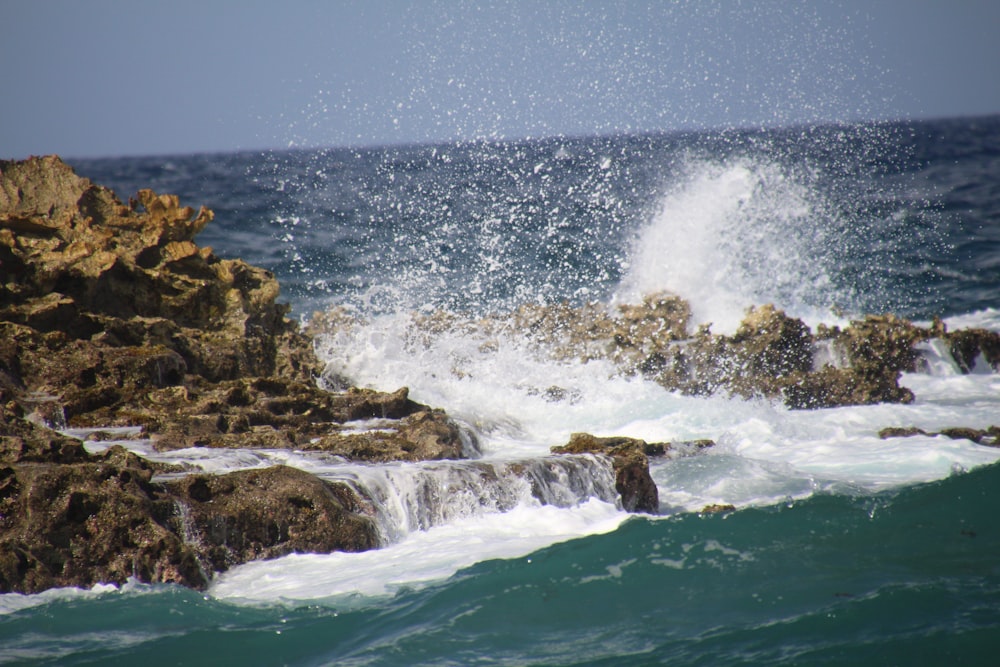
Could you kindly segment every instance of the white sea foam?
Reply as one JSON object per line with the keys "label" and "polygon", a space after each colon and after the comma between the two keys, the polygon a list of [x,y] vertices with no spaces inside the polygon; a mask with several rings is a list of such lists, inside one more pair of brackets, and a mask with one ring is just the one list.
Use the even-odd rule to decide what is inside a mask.
{"label": "white sea foam", "polygon": [[[430,344],[417,350],[402,343],[411,324],[408,316],[386,317],[324,349],[342,372],[384,390],[406,383],[415,399],[442,406],[478,428],[486,458],[521,457],[546,453],[551,446],[565,443],[573,431],[636,437],[651,442],[672,442],[708,438],[719,443],[695,462],[679,459],[653,463],[654,475],[659,483],[665,510],[696,510],[710,503],[731,503],[738,506],[766,504],[805,496],[821,490],[871,492],[894,486],[932,480],[1000,458],[1000,450],[944,438],[879,439],[878,432],[888,426],[914,426],[931,431],[958,425],[985,428],[993,423],[1000,400],[1000,375],[958,375],[940,345],[933,350],[938,357],[936,374],[910,374],[902,380],[918,395],[915,404],[863,406],[811,411],[792,411],[777,403],[714,397],[684,397],[643,379],[621,377],[609,363],[555,361],[510,338],[483,345],[483,340],[463,330],[441,332]],[[560,401],[543,390],[558,386]]]}
{"label": "white sea foam", "polygon": [[582,536],[611,532],[629,516],[609,503],[592,500],[573,508],[558,508],[550,506],[520,506],[507,513],[463,519],[424,531],[414,532],[397,544],[375,551],[318,555],[291,555],[275,560],[250,563],[233,569],[217,577],[210,586],[209,594],[217,598],[240,603],[270,603],[314,601],[346,606],[362,603],[364,598],[392,595],[404,587],[409,588],[444,579],[464,568],[487,559],[520,557],[551,544]]}
{"label": "white sea foam", "polygon": [[95,598],[119,590],[117,586],[106,584],[98,584],[89,589],[71,588],[59,588],[51,589],[35,594],[8,593],[0,594],[0,615],[13,613],[52,602],[79,599],[86,599]]}

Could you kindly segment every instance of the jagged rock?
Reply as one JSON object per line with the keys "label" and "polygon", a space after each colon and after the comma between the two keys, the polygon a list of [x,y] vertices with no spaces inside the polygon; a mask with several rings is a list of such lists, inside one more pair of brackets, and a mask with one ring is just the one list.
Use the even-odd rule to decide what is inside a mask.
{"label": "jagged rock", "polygon": [[[62,332],[62,340],[49,336],[44,346],[30,346],[19,351],[23,367],[46,365],[42,356],[54,354],[91,378],[90,386],[118,384],[122,373],[130,374],[118,359],[149,354],[128,348],[157,348],[164,360],[138,362],[143,381],[158,386],[178,384],[187,372],[213,381],[279,373],[308,382],[321,370],[308,342],[286,316],[287,306],[277,304],[278,285],[271,273],[237,260],[218,259],[209,248],[198,248],[191,239],[212,219],[211,211],[180,206],[176,197],[143,190],[131,207],[123,205],[112,192],[75,175],[59,158],[50,157],[0,163],[0,252],[4,269],[0,289],[0,320],[48,334]],[[65,383],[37,388],[50,394],[81,383]],[[129,400],[127,390],[120,396],[103,396],[114,405]],[[24,367],[18,380],[30,376]]]}
{"label": "jagged rock", "polygon": [[942,337],[948,343],[951,354],[962,371],[969,374],[975,369],[977,360],[981,358],[995,371],[1000,370],[1000,334],[977,328],[944,333]]}
{"label": "jagged rock", "polygon": [[114,446],[102,456],[89,457],[83,462],[64,463],[58,455],[52,463],[0,464],[0,592],[35,592],[58,586],[88,587],[101,582],[123,583],[130,577],[149,582],[172,582],[200,588],[208,583],[192,551],[170,526],[175,510],[173,501],[150,483],[151,468],[133,454]]}
{"label": "jagged rock", "polygon": [[182,528],[188,540],[196,546],[199,558],[209,571],[222,572],[235,565],[255,560],[274,558],[294,552],[364,551],[378,547],[376,526],[371,516],[373,510],[346,484],[325,482],[306,472],[282,465],[263,469],[238,471],[224,475],[194,475],[164,484],[181,503]]}
{"label": "jagged rock", "polygon": [[307,451],[323,451],[350,459],[375,462],[432,460],[465,458],[461,429],[440,410],[424,410],[399,420],[381,421],[376,429],[354,433],[332,433],[300,446]]}
{"label": "jagged rock", "polygon": [[300,551],[360,550],[376,546],[370,507],[344,485],[327,484],[304,472],[285,468],[186,478],[165,484],[152,482],[154,466],[115,446],[101,456],[90,456],[80,443],[46,427],[141,425],[162,449],[200,445],[238,447],[299,447],[326,438],[347,437],[343,423],[368,419],[395,420],[391,446],[372,453],[377,459],[463,456],[460,431],[444,414],[410,400],[406,387],[390,394],[358,389],[332,393],[315,386],[322,370],[309,341],[286,316],[288,307],[277,303],[278,285],[271,273],[238,260],[220,259],[192,239],[213,218],[211,211],[181,207],[177,197],[143,190],[126,206],[110,191],[79,177],[56,156],[17,162],[0,161],[0,591],[32,592],[55,586],[89,586],[98,582],[123,583],[127,578],[204,587],[211,572],[253,559]]}
{"label": "jagged rock", "polygon": [[662,454],[666,447],[661,443],[649,444],[642,440],[624,437],[598,437],[585,433],[573,433],[567,445],[554,447],[550,450],[555,454],[578,454],[589,453],[607,456],[612,459],[616,480],[616,488],[621,497],[622,505],[625,511],[655,513],[659,510],[658,490],[650,474],[648,456],[650,452]]}
{"label": "jagged rock", "polygon": [[[271,273],[237,260],[223,260],[192,240],[213,218],[211,211],[181,206],[177,197],[143,190],[125,206],[112,192],[76,175],[57,157],[47,157],[18,162],[0,161],[0,255],[2,259],[0,298],[0,398],[17,398],[33,392],[57,398],[69,425],[85,427],[140,425],[157,436],[161,447],[172,448],[203,444],[227,446],[290,446],[333,432],[344,422],[373,418],[401,419],[428,408],[410,400],[406,388],[390,393],[356,389],[331,394],[314,384],[323,371],[310,342],[286,316],[287,306],[276,303],[278,284]],[[423,447],[414,441],[412,452]]]}

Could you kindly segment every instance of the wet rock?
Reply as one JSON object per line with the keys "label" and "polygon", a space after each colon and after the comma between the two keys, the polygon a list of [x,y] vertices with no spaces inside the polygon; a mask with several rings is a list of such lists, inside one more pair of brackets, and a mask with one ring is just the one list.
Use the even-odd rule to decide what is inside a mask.
{"label": "wet rock", "polygon": [[63,436],[50,429],[31,422],[23,418],[23,409],[17,404],[12,402],[5,406],[0,404],[0,464],[39,463],[68,464],[83,462],[89,460],[89,456],[79,440]]}
{"label": "wet rock", "polygon": [[195,546],[200,560],[208,571],[222,572],[235,565],[255,560],[274,558],[295,552],[326,553],[337,551],[362,551],[377,547],[377,531],[372,515],[374,511],[349,487],[342,483],[329,483],[303,471],[283,466],[264,469],[239,471],[223,475],[194,475],[164,484],[180,502],[180,517],[185,538]]}
{"label": "wet rock", "polygon": [[567,445],[554,447],[550,450],[555,454],[580,454],[587,453],[603,455],[611,458],[616,480],[616,488],[621,498],[623,508],[630,512],[657,513],[659,508],[658,490],[649,472],[648,452],[663,453],[667,447],[662,443],[655,443],[651,445],[642,440],[624,437],[598,437],[585,433],[573,433]]}
{"label": "wet rock", "polygon": [[302,444],[301,449],[308,451],[323,451],[352,460],[377,462],[458,459],[466,458],[465,445],[461,428],[440,410],[424,410],[398,420],[383,420],[368,429],[352,433],[333,433]]}
{"label": "wet rock", "polygon": [[[238,260],[221,259],[192,240],[213,218],[211,211],[181,206],[177,197],[142,190],[126,206],[110,191],[79,177],[56,156],[18,162],[0,161],[0,590],[32,592],[55,586],[89,586],[98,582],[123,583],[127,578],[204,587],[213,572],[250,560],[299,551],[361,550],[376,546],[370,508],[346,486],[326,483],[304,472],[283,468],[153,482],[154,466],[115,446],[99,457],[88,454],[81,443],[48,428],[138,426],[162,449],[196,446],[255,447],[299,447],[351,438],[345,423],[376,419],[393,420],[392,437],[370,452],[376,460],[463,457],[462,433],[444,414],[410,400],[406,387],[390,393],[356,389],[331,393],[315,385],[323,370],[309,340],[287,316],[288,306],[277,303],[278,285],[271,273]],[[365,456],[363,448],[347,449],[338,444],[343,455]]]}
{"label": "wet rock", "polygon": [[1000,370],[1000,334],[982,329],[975,328],[944,333],[942,337],[948,344],[952,356],[959,367],[965,373],[970,373],[976,369],[979,359],[994,372]]}
{"label": "wet rock", "polygon": [[199,588],[208,583],[192,551],[170,526],[175,503],[150,483],[152,469],[133,454],[114,446],[103,456],[88,457],[82,462],[0,464],[0,592],[36,592],[53,587],[73,586],[88,587],[100,582],[123,583],[131,577],[148,582],[171,582]]}
{"label": "wet rock", "polygon": [[700,512],[702,514],[712,514],[727,513],[735,511],[736,507],[731,504],[710,504],[702,508]]}
{"label": "wet rock", "polygon": [[966,427],[957,427],[945,428],[935,432],[928,431],[915,427],[889,427],[880,430],[878,434],[881,439],[921,436],[942,436],[952,439],[965,439],[981,445],[996,447],[1000,447],[1000,426],[991,426],[985,429],[978,429]]}
{"label": "wet rock", "polygon": [[922,429],[915,427],[888,427],[880,430],[878,434],[880,439],[898,438],[918,436],[921,435],[928,435],[928,432]]}
{"label": "wet rock", "polygon": [[855,370],[828,366],[817,371],[800,375],[782,388],[786,404],[793,409],[814,409],[856,405],[867,405],[885,402],[907,404],[915,400],[912,391],[898,384],[900,373],[886,369],[881,372],[859,372]]}

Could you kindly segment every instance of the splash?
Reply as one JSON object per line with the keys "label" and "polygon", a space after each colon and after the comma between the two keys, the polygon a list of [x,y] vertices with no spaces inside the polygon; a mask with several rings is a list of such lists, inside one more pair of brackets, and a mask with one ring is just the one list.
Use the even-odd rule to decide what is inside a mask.
{"label": "splash", "polygon": [[711,323],[717,333],[734,332],[749,305],[773,303],[800,317],[830,315],[827,308],[845,296],[837,294],[827,269],[831,262],[832,236],[843,225],[831,207],[801,176],[776,161],[759,158],[738,158],[726,160],[689,160],[682,174],[662,198],[657,211],[635,238],[628,269],[614,298],[625,303],[636,303],[643,295],[668,290],[689,299],[695,323]]}

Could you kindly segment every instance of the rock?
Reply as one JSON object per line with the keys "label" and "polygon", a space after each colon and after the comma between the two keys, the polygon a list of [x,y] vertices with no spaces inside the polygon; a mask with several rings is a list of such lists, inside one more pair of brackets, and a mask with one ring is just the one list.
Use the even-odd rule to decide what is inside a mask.
{"label": "rock", "polygon": [[[181,206],[177,197],[143,190],[126,206],[110,191],[79,177],[56,156],[17,162],[0,161],[0,249],[4,271],[0,285],[0,396],[12,399],[35,393],[56,398],[68,425],[83,427],[139,425],[156,435],[162,449],[192,446],[291,446],[338,432],[340,423],[373,418],[402,419],[429,408],[410,400],[406,388],[390,393],[356,389],[332,393],[315,386],[323,370],[310,342],[286,316],[287,306],[276,303],[279,287],[272,274],[238,260],[221,259],[192,240],[213,218],[211,211]],[[427,433],[404,429],[396,437],[412,458],[427,449]],[[436,439],[442,447],[453,432],[441,431]],[[416,441],[402,443],[410,432]]]}
{"label": "rock", "polygon": [[555,454],[578,454],[589,453],[611,457],[616,479],[616,488],[621,497],[622,505],[626,511],[637,512],[656,513],[659,509],[658,491],[649,471],[648,451],[664,452],[665,446],[661,443],[650,445],[644,441],[625,437],[598,437],[585,433],[573,433],[567,445],[554,447],[550,450]]}
{"label": "rock", "polygon": [[881,373],[865,372],[827,366],[817,371],[799,376],[782,388],[786,405],[794,409],[813,409],[855,405],[867,405],[885,402],[907,404],[915,400],[912,391],[898,384],[899,372],[886,370]]}
{"label": "rock", "polygon": [[[211,211],[181,207],[176,197],[141,190],[136,208],[123,205],[111,192],[75,175],[59,158],[50,157],[0,164],[0,245],[5,271],[0,289],[0,319],[44,333],[59,332],[65,336],[20,351],[26,366],[46,364],[39,356],[55,354],[92,378],[91,385],[115,385],[123,374],[133,373],[121,365],[136,364],[143,383],[163,386],[179,383],[185,373],[197,374],[211,381],[275,374],[310,381],[321,371],[308,342],[286,316],[287,306],[277,304],[278,286],[272,274],[238,260],[222,260],[191,240],[212,218]],[[157,349],[161,360],[135,359],[149,353],[125,348]],[[40,387],[50,393],[75,382],[57,387]],[[111,403],[120,403],[129,392]]]}
{"label": "rock", "polygon": [[238,260],[221,259],[192,240],[213,218],[211,211],[181,206],[177,197],[143,190],[125,206],[112,192],[78,176],[56,156],[18,162],[0,161],[0,591],[36,592],[53,586],[89,586],[99,582],[123,583],[127,578],[204,588],[212,573],[249,560],[300,551],[362,550],[377,546],[371,507],[345,484],[328,484],[302,471],[281,468],[153,482],[154,466],[115,446],[101,456],[88,455],[81,442],[47,428],[141,426],[161,449],[195,446],[268,447],[328,446],[344,454],[362,458],[368,450],[343,444],[355,436],[343,424],[372,419],[393,421],[392,436],[370,451],[376,460],[463,457],[463,435],[445,414],[410,400],[406,387],[390,393],[358,389],[330,393],[315,385],[323,370],[308,339],[286,315],[289,307],[277,303],[278,285],[271,273]]}
{"label": "rock", "polygon": [[888,427],[880,430],[878,434],[880,439],[911,437],[921,435],[929,435],[925,430],[915,427]]}
{"label": "rock", "polygon": [[1000,370],[1000,334],[979,328],[975,328],[945,333],[942,337],[948,343],[950,351],[960,369],[965,373],[970,373],[975,369],[977,360],[981,359],[995,371]]}
{"label": "rock", "polygon": [[283,466],[240,471],[222,475],[193,475],[164,484],[180,502],[182,527],[186,538],[197,547],[199,558],[209,571],[222,572],[235,565],[255,560],[274,558],[294,552],[327,553],[335,551],[363,551],[378,547],[377,529],[373,519],[374,510],[346,484],[325,482],[307,472]]}
{"label": "rock", "polygon": [[966,439],[978,444],[995,447],[1000,446],[1000,426],[991,426],[986,429],[979,429],[964,427],[954,427],[942,429],[937,432],[929,432],[916,427],[890,427],[880,430],[878,435],[882,439],[898,437],[910,437],[918,435],[931,436],[942,436],[952,439]]}
{"label": "rock", "polygon": [[170,527],[176,509],[172,500],[150,483],[151,469],[135,455],[113,446],[105,455],[78,462],[0,464],[0,592],[36,592],[53,587],[73,586],[88,587],[100,582],[124,583],[130,576],[146,582],[167,582],[202,588],[208,583],[191,548]]}
{"label": "rock", "polygon": [[735,511],[736,507],[731,504],[712,504],[704,506],[700,512],[702,514],[709,514],[726,513]]}
{"label": "rock", "polygon": [[15,402],[6,406],[0,405],[0,464],[39,463],[70,464],[88,461],[90,457],[79,440],[60,435],[51,429],[29,422],[16,413],[19,407]]}
{"label": "rock", "polygon": [[461,429],[440,410],[424,410],[398,420],[381,420],[374,429],[351,433],[332,433],[301,445],[301,449],[308,451],[323,451],[353,460],[376,462],[460,459],[467,457]]}

